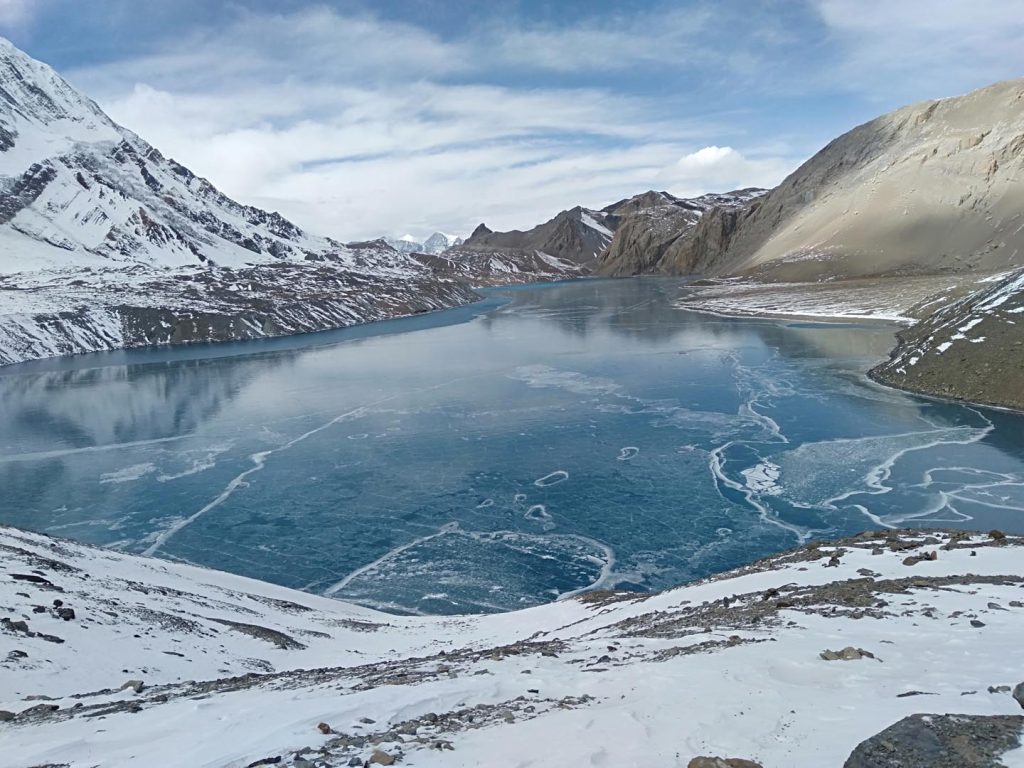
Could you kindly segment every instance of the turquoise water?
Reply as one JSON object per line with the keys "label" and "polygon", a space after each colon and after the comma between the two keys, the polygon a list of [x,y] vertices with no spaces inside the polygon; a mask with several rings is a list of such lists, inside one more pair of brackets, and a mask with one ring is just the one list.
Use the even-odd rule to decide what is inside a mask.
{"label": "turquoise water", "polygon": [[1024,417],[928,401],[876,386],[861,373],[894,343],[890,326],[729,319],[685,311],[672,306],[685,285],[669,279],[633,279],[496,290],[474,307],[293,339],[94,355],[0,369],[0,521],[96,544],[201,564],[395,611],[430,613],[503,610],[542,602],[592,586],[659,589],[738,565],[810,538],[832,537],[884,525],[936,525],[1024,532]]}

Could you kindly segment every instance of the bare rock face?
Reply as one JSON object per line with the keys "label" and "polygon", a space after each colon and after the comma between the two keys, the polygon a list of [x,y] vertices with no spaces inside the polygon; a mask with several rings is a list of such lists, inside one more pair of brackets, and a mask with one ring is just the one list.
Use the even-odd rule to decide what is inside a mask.
{"label": "bare rock face", "polygon": [[526,231],[494,232],[484,224],[480,224],[467,240],[445,252],[446,256],[457,259],[476,254],[495,255],[513,263],[541,254],[576,265],[589,271],[610,242],[617,222],[604,211],[595,211],[578,206],[561,212],[548,221]]}
{"label": "bare rock face", "polygon": [[[678,198],[666,192],[650,191],[607,207],[602,211],[618,220],[618,227],[606,253],[602,257],[597,272],[607,275],[628,275],[650,273],[685,274],[694,271],[695,254],[702,250],[692,242],[697,232],[702,232],[701,247],[709,239],[707,233],[716,231],[714,226],[697,227],[706,217],[713,216],[720,222],[733,216],[748,203],[764,193],[762,189],[750,188],[722,194],[709,194],[693,199]],[[726,228],[730,233],[736,225],[730,220]]]}
{"label": "bare rock face", "polygon": [[1019,746],[1024,717],[1020,716],[935,715],[917,714],[907,717],[858,745],[844,764],[844,768],[998,768],[1003,765],[1001,756]]}

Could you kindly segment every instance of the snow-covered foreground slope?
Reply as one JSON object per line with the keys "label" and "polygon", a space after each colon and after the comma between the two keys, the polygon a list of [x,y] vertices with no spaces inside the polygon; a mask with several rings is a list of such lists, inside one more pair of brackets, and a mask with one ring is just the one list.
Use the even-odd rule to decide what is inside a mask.
{"label": "snow-covered foreground slope", "polygon": [[465,303],[475,298],[465,286],[435,275],[428,267],[383,243],[345,244],[309,234],[279,215],[236,202],[111,119],[52,70],[0,38],[0,365],[43,357],[162,343],[240,339],[320,330]]}
{"label": "snow-covered foreground slope", "polygon": [[[1024,627],[1022,539],[996,539],[981,535],[878,532],[834,545],[799,549],[714,580],[654,595],[596,593],[516,613],[456,618],[396,617],[214,571],[115,553],[8,528],[2,528],[0,711],[3,764],[15,768],[39,765],[112,766],[358,765],[378,752],[378,763],[425,766],[686,765],[695,755],[743,756],[768,768],[840,766],[858,743],[910,713],[1012,715],[1020,711],[1006,688],[1019,682],[1019,638]],[[825,660],[821,652],[842,650],[848,649],[850,659]]]}

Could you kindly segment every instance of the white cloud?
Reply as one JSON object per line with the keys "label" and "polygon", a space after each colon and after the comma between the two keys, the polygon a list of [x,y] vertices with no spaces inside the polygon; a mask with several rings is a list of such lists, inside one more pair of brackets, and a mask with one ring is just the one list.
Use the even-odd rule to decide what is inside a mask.
{"label": "white cloud", "polygon": [[834,73],[836,84],[887,98],[910,100],[952,95],[999,80],[1022,76],[1024,70],[1024,0],[829,0],[813,0],[818,12],[840,48],[840,65]]}
{"label": "white cloud", "polygon": [[723,191],[750,186],[769,188],[778,184],[794,167],[793,161],[778,157],[750,158],[731,147],[710,145],[685,155],[663,169],[661,175],[669,192],[681,196],[693,196],[712,191]]}
{"label": "white cloud", "polygon": [[436,229],[466,233],[482,219],[494,228],[529,227],[574,204],[598,205],[657,186],[684,182],[703,191],[748,169],[762,173],[756,162],[719,160],[700,175],[666,177],[666,169],[695,142],[731,131],[709,120],[667,119],[661,104],[594,87],[528,88],[499,84],[510,71],[604,69],[651,64],[665,55],[695,63],[703,54],[694,41],[708,16],[670,13],[656,25],[634,20],[619,29],[602,29],[584,22],[570,29],[488,27],[471,39],[443,40],[424,30],[367,16],[347,16],[322,8],[290,15],[244,14],[229,28],[194,34],[141,58],[72,72],[71,80],[95,97],[111,116],[241,201],[277,209],[310,230],[350,240],[408,231],[422,236]]}
{"label": "white cloud", "polygon": [[20,26],[27,22],[33,14],[36,4],[39,0],[0,0],[0,29],[10,27],[12,28]]}
{"label": "white cloud", "polygon": [[[596,20],[581,19],[574,26],[559,28],[547,26],[494,26],[484,31],[487,50],[500,61],[519,67],[561,72],[604,72],[671,63],[676,68],[706,64],[710,58],[726,69],[737,59],[728,52],[716,50],[702,43],[702,36],[716,16],[711,6],[698,6],[675,10],[662,10],[656,13],[632,12],[615,17]],[[720,7],[717,11],[719,18],[725,13]]]}

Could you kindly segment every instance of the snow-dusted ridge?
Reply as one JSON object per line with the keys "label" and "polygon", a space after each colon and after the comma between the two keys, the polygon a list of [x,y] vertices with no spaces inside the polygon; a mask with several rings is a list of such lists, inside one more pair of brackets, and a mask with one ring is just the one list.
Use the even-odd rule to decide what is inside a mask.
{"label": "snow-dusted ridge", "polygon": [[[0,712],[4,764],[16,768],[40,765],[250,766],[266,759],[283,766],[345,765],[380,752],[404,765],[686,765],[692,756],[712,754],[749,758],[768,768],[840,766],[858,742],[915,712],[1013,715],[1021,710],[1003,687],[1021,682],[1013,660],[1024,625],[1022,539],[948,532],[874,532],[847,541],[795,550],[714,579],[658,594],[595,593],[515,613],[468,617],[397,617],[223,573],[108,551],[9,528],[0,528],[2,622],[0,626]],[[874,656],[826,662],[822,651],[861,648]]]}
{"label": "snow-dusted ridge", "polygon": [[1024,270],[1018,269],[994,275],[981,281],[973,292],[940,308],[916,326],[901,333],[900,342],[889,360],[873,370],[870,374],[881,382],[924,393],[1020,409],[1024,407]]}
{"label": "snow-dusted ridge", "polygon": [[276,213],[242,205],[112,120],[47,66],[0,38],[0,365],[44,357],[155,344],[254,338],[320,330],[462,304],[476,298],[466,286],[435,274],[426,266],[380,241],[347,245],[308,233]]}

